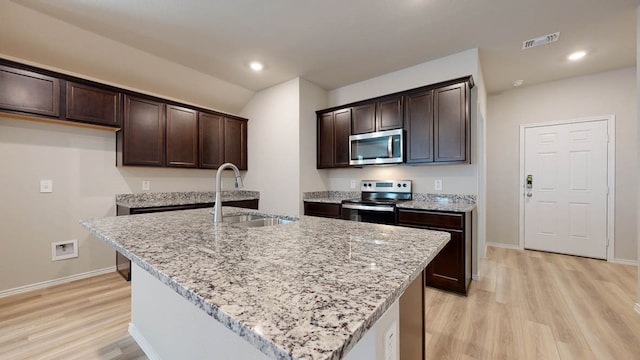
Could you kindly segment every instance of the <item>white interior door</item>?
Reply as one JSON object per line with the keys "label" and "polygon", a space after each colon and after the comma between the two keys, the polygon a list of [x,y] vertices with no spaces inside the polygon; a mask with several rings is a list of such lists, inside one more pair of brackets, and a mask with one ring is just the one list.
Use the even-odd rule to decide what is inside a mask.
{"label": "white interior door", "polygon": [[531,176],[531,185],[524,188],[524,248],[598,258],[607,259],[607,177],[607,154],[608,140],[606,120],[601,120],[525,128],[524,138],[524,166],[525,176]]}

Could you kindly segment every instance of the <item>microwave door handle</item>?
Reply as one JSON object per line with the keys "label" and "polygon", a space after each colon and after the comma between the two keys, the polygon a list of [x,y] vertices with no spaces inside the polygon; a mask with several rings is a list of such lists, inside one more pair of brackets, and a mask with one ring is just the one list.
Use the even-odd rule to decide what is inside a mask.
{"label": "microwave door handle", "polygon": [[388,158],[392,158],[393,156],[393,136],[389,136],[388,139]]}

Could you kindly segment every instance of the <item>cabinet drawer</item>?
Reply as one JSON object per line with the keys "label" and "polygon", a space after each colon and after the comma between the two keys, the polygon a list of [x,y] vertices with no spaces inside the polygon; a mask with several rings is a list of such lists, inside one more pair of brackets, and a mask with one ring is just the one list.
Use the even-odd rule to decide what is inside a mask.
{"label": "cabinet drawer", "polygon": [[337,218],[341,218],[341,205],[339,204],[324,203],[304,202],[304,211],[305,215],[318,216],[322,217]]}
{"label": "cabinet drawer", "polygon": [[433,212],[431,211],[415,211],[402,209],[398,211],[398,223],[401,225],[414,225],[424,227],[434,227],[452,229],[464,229],[464,214],[460,213]]}

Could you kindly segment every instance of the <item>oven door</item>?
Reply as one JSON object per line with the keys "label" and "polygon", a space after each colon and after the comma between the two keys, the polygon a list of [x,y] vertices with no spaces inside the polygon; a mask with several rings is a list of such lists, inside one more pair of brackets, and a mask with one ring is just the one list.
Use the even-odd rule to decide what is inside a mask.
{"label": "oven door", "polygon": [[396,222],[396,217],[395,206],[389,205],[371,205],[348,203],[343,203],[341,213],[343,219],[348,220],[373,223],[386,224],[394,225]]}

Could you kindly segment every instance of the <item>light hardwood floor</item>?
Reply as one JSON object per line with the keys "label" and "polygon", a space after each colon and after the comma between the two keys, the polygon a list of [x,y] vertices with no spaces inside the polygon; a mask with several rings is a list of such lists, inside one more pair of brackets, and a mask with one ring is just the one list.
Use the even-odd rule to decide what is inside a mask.
{"label": "light hardwood floor", "polygon": [[[487,257],[481,261],[481,281],[473,281],[468,298],[432,289],[426,288],[427,359],[640,359],[640,315],[632,309],[636,300],[637,272],[635,267],[576,257],[529,251],[520,251],[489,247]],[[147,359],[127,332],[130,310],[130,285],[114,273],[33,292],[0,299],[0,359]]]}
{"label": "light hardwood floor", "polygon": [[486,258],[481,261],[481,280],[472,283],[468,297],[457,296],[426,288],[426,319],[427,359],[438,359],[640,359],[640,315],[633,310],[637,288],[637,268],[598,260],[533,251],[521,251],[489,247]]}

